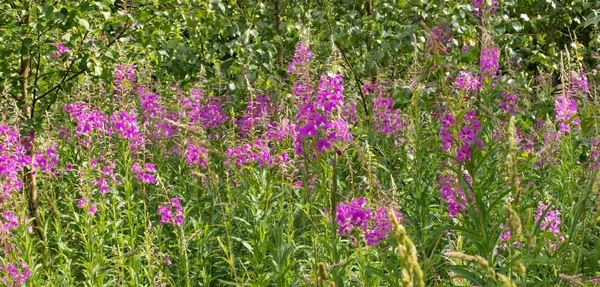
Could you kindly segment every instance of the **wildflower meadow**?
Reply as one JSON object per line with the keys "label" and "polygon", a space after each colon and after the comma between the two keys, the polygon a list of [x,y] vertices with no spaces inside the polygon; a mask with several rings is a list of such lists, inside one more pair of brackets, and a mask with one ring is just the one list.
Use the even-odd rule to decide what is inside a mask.
{"label": "wildflower meadow", "polygon": [[0,0],[0,286],[598,286],[600,282],[600,64],[600,1],[584,0],[209,0],[90,0],[22,1]]}

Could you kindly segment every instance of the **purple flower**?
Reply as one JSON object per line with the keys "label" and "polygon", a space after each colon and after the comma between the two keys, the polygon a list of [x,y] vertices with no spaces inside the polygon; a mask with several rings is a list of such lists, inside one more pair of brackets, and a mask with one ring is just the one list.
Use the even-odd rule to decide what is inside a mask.
{"label": "purple flower", "polygon": [[439,183],[441,187],[441,193],[442,201],[448,204],[449,217],[456,217],[460,213],[465,213],[467,203],[465,195],[462,190],[458,185],[457,180],[451,175],[445,175],[441,172],[439,178]]}
{"label": "purple flower", "polygon": [[472,14],[476,17],[481,16],[486,12],[489,11],[493,14],[495,14],[499,4],[498,5],[498,0],[491,0],[491,6],[488,6],[488,2],[485,0],[474,0],[471,4],[475,10]]}
{"label": "purple flower", "polygon": [[[391,222],[390,222],[385,208],[381,207],[375,211],[371,208],[366,208],[365,197],[351,200],[349,203],[338,203],[336,210],[336,223],[340,226],[337,233],[341,235],[349,235],[355,230],[361,231],[367,245],[373,245],[378,243],[385,238],[391,230]],[[397,212],[397,216],[400,220],[403,218],[401,213]]]}
{"label": "purple flower", "polygon": [[572,79],[573,82],[576,87],[586,93],[589,93],[589,89],[587,80],[587,76],[585,72],[580,72],[578,76],[573,76]]}
{"label": "purple flower", "polygon": [[[164,224],[171,223],[175,226],[180,226],[185,218],[185,216],[180,202],[182,198],[173,198],[170,203],[164,204],[160,204],[157,213],[161,216],[160,225]],[[173,209],[175,209],[175,213],[173,215]]]}
{"label": "purple flower", "polygon": [[489,74],[492,79],[496,77],[499,70],[499,50],[496,46],[491,49],[484,48],[481,53],[480,60],[480,72],[483,76],[483,74]]}
{"label": "purple flower", "polygon": [[295,74],[302,74],[306,72],[301,70],[306,68],[309,63],[312,56],[312,52],[309,48],[309,44],[304,42],[299,42],[296,47],[295,53],[293,58],[288,67],[287,72],[288,76]]}
{"label": "purple flower", "polygon": [[115,131],[118,132],[120,139],[129,139],[129,146],[131,150],[135,152],[140,147],[144,146],[144,138],[140,132],[139,125],[136,118],[135,112],[115,111],[110,118],[110,121]]}
{"label": "purple flower", "polygon": [[89,208],[88,211],[88,215],[94,215],[97,211],[97,205],[95,201]]}
{"label": "purple flower", "polygon": [[201,90],[191,90],[190,97],[182,99],[182,115],[189,117],[189,125],[192,126],[199,125],[205,129],[215,128],[219,127],[222,123],[227,121],[227,118],[220,105],[215,98],[204,98]]}
{"label": "purple flower", "polygon": [[[573,115],[574,115],[578,112],[577,108],[576,99],[571,98],[571,94],[570,90],[560,94],[555,98],[555,102],[556,120],[558,121],[560,130],[562,134],[569,132],[571,128],[569,121]],[[573,125],[579,127],[579,118],[574,118],[571,122]]]}
{"label": "purple flower", "polygon": [[477,78],[472,75],[472,73],[464,71],[461,71],[459,75],[456,79],[455,81],[454,88],[455,90],[460,91],[467,92],[472,91],[476,94],[482,86],[482,85]]}
{"label": "purple flower", "polygon": [[336,117],[341,111],[343,104],[343,99],[344,83],[342,77],[338,75],[331,77],[322,74],[321,79],[316,97],[313,99],[311,94],[296,94],[300,99],[300,103],[298,107],[298,112],[295,118],[297,123],[296,128],[296,138],[294,142],[297,154],[303,154],[303,144],[308,140],[312,139],[317,152],[321,153],[331,148],[332,144],[336,142],[345,142],[353,137],[348,133],[347,124],[344,120]]}
{"label": "purple flower", "polygon": [[135,74],[134,65],[119,65],[115,70],[114,75],[114,79],[113,84],[115,88],[115,92],[119,93],[124,91],[126,87],[129,88],[135,88]]}
{"label": "purple flower", "polygon": [[112,135],[112,130],[108,123],[108,119],[107,115],[98,109],[91,110],[88,104],[81,102],[75,102],[69,105],[65,105],[63,108],[64,111],[69,113],[72,119],[77,121],[77,129],[75,135],[79,137],[86,134],[90,134],[95,132],[97,137],[100,138],[105,134]]}
{"label": "purple flower", "polygon": [[499,99],[498,102],[501,110],[514,115],[518,109],[518,105],[517,100],[515,95],[504,92],[502,95],[503,99]]}
{"label": "purple flower", "polygon": [[23,262],[20,263],[21,271],[16,265],[9,263],[6,266],[0,265],[0,270],[5,270],[6,274],[2,279],[3,284],[6,284],[6,286],[21,286],[29,279],[31,275],[29,267]]}
{"label": "purple flower", "polygon": [[[558,207],[554,210],[549,210],[540,224],[540,229],[543,231],[547,231],[558,234],[560,230],[559,226],[561,222],[561,220],[559,216],[560,214]],[[538,209],[535,216],[535,220],[538,221],[542,215],[546,210],[549,207],[540,200]]]}
{"label": "purple flower", "polygon": [[393,108],[394,102],[392,98],[387,95],[387,97],[383,97],[382,88],[380,84],[367,82],[363,86],[363,93],[368,96],[373,96],[377,93],[377,97],[374,102],[373,107],[374,125],[373,130],[380,134],[384,134],[389,136],[393,135],[400,136],[402,131],[404,131],[408,126],[408,122],[406,118],[400,115],[399,110]]}
{"label": "purple flower", "polygon": [[65,53],[71,52],[71,50],[65,46],[64,45],[63,43],[53,43],[52,45],[56,47],[57,49],[57,51],[52,53],[52,59],[55,59]]}
{"label": "purple flower", "polygon": [[200,145],[197,146],[191,143],[188,143],[186,153],[185,151],[186,164],[191,165],[196,164],[202,167],[202,168],[206,168],[207,164],[206,165],[207,156],[206,151],[204,147]]}

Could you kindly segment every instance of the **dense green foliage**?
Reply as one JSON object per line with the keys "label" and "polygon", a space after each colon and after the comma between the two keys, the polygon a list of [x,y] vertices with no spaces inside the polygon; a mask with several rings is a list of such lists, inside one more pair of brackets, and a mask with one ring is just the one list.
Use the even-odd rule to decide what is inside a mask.
{"label": "dense green foliage", "polygon": [[194,0],[0,1],[0,83],[0,284],[22,286],[595,286],[600,280],[600,142],[598,85],[600,1],[572,0],[451,0],[322,0],[314,1]]}

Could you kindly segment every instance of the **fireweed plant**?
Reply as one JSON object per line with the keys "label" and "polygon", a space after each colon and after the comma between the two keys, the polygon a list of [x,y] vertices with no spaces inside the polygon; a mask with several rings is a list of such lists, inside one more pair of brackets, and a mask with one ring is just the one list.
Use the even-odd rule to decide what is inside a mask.
{"label": "fireweed plant", "polygon": [[[257,89],[244,73],[248,98],[238,99],[202,81],[185,87],[154,80],[142,64],[125,62],[112,66],[110,79],[96,80],[84,74],[74,90],[46,112],[38,134],[20,134],[21,117],[16,113],[3,114],[0,126],[0,281],[3,286],[486,286],[594,286],[600,282],[600,172],[600,137],[598,133],[597,54],[585,55],[592,62],[584,63],[578,49],[563,51],[554,71],[530,75],[509,57],[511,49],[497,44],[498,36],[490,27],[501,8],[499,1],[481,0],[466,6],[474,26],[465,32],[450,25],[423,23],[413,38],[413,63],[393,79],[375,76],[363,79],[336,60],[338,45],[333,38],[331,59],[310,49],[315,40],[305,36],[290,53],[284,81],[269,89]],[[42,228],[38,231],[28,211],[23,177],[33,173],[38,191]],[[69,43],[52,43],[48,56],[56,61],[69,61],[74,49]]]}

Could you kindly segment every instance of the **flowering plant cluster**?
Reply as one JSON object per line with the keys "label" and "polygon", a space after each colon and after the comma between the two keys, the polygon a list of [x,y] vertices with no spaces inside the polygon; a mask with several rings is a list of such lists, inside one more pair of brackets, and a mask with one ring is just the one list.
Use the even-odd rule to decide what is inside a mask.
{"label": "flowering plant cluster", "polygon": [[[336,210],[336,223],[340,226],[337,233],[341,235],[350,235],[356,246],[357,242],[357,238],[352,235],[357,230],[360,237],[365,239],[367,245],[371,246],[377,244],[387,237],[392,229],[392,225],[387,213],[386,207],[372,208],[367,208],[366,198],[362,197],[358,199],[353,199],[348,203],[338,203]],[[403,219],[401,212],[396,212],[396,216],[399,220]]]}

